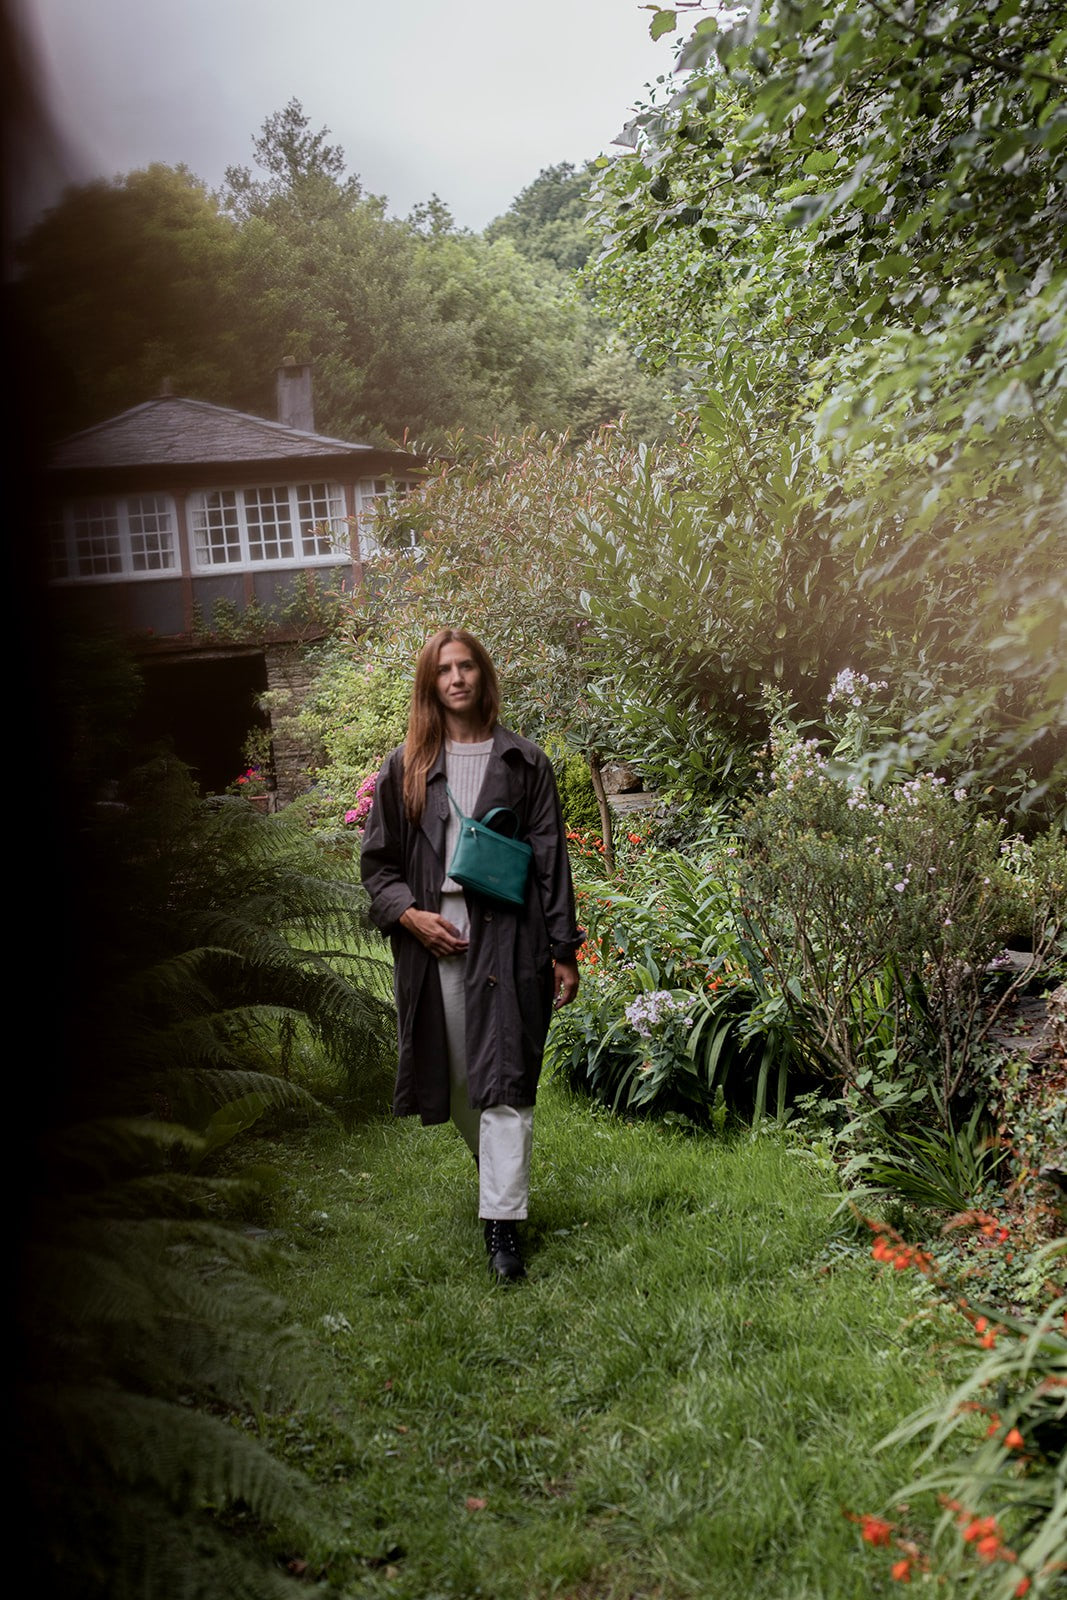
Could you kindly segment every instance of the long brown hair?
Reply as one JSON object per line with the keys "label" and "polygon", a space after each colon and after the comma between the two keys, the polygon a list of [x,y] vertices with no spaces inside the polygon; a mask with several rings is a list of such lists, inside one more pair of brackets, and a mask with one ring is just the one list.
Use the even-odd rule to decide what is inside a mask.
{"label": "long brown hair", "polygon": [[478,639],[465,629],[442,628],[427,639],[417,658],[404,755],[403,799],[406,813],[411,823],[418,825],[425,807],[427,775],[442,747],[445,729],[443,710],[437,692],[437,678],[440,649],[448,643],[458,643],[468,650],[481,672],[480,712],[484,726],[490,730],[495,724],[499,713],[500,695],[497,674],[488,653]]}

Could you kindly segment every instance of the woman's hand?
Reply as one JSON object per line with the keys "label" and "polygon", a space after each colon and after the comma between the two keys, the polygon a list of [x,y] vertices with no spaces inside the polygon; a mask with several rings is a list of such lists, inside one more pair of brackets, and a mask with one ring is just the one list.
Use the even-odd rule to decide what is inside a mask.
{"label": "woman's hand", "polygon": [[571,961],[555,960],[553,964],[554,1000],[555,1009],[558,1009],[572,1002],[577,996],[579,985],[579,976],[577,962]]}
{"label": "woman's hand", "polygon": [[438,913],[418,910],[413,906],[404,911],[399,920],[401,925],[412,934],[436,957],[447,957],[461,954],[468,949],[469,940],[461,935],[456,927]]}

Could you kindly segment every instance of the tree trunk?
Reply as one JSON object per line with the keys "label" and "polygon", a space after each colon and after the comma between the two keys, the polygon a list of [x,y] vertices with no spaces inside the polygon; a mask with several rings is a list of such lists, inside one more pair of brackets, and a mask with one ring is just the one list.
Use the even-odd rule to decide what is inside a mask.
{"label": "tree trunk", "polygon": [[614,871],[615,862],[613,836],[613,821],[601,773],[601,759],[598,752],[590,749],[587,753],[587,760],[600,815],[601,825],[601,834],[604,845],[604,859],[605,871],[609,873]]}

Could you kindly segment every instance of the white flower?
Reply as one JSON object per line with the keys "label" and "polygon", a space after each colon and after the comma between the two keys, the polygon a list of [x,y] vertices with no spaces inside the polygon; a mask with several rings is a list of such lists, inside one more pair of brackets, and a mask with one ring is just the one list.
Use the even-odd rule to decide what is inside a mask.
{"label": "white flower", "polygon": [[333,1312],[324,1314],[320,1322],[327,1333],[351,1333],[353,1329],[345,1314]]}

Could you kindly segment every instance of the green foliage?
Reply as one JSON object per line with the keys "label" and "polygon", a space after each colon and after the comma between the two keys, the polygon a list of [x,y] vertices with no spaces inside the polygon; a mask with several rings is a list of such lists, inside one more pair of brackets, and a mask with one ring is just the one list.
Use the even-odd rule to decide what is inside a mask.
{"label": "green foliage", "polygon": [[242,347],[241,288],[237,280],[237,240],[232,224],[219,213],[204,185],[185,169],[155,164],[110,182],[100,181],[70,189],[18,245],[18,279],[13,288],[21,321],[34,340],[35,384],[48,434],[61,434],[90,424],[158,394],[167,379],[181,392],[212,399],[228,393],[233,404],[243,396],[248,351]]}
{"label": "green foliage", "polygon": [[458,229],[436,197],[407,221],[387,217],[385,198],[367,194],[324,128],[316,132],[296,99],[268,118],[253,145],[255,169],[231,165],[222,194],[214,197],[188,171],[161,166],[70,190],[18,245],[18,310],[31,335],[48,434],[61,434],[145,401],[168,380],[177,391],[265,416],[274,415],[273,366],[286,355],[315,363],[317,425],[324,434],[383,443],[408,437],[440,442],[447,430],[591,427],[629,405],[653,431],[667,424],[660,386],[641,374],[613,331],[547,254],[517,249],[503,227],[488,239]]}
{"label": "green foliage", "polygon": [[[120,804],[100,819],[82,869],[84,895],[107,915],[107,938],[98,936],[83,961],[85,1024],[97,1047],[71,1092],[91,1105],[136,1091],[187,1109],[255,1087],[243,1074],[269,1065],[284,1075],[292,1042],[286,1017],[305,1016],[321,1049],[346,1070],[389,1053],[389,1012],[371,992],[347,981],[351,957],[322,953],[343,944],[360,914],[362,893],[352,880],[340,880],[296,820],[261,817],[236,798],[204,807],[180,764],[166,760],[132,774],[120,793]],[[172,1070],[176,1046],[191,1071],[176,1079]],[[145,1088],[154,1069],[162,1074],[157,1086]]]}
{"label": "green foliage", "polygon": [[412,658],[403,671],[375,660],[372,644],[353,650],[336,636],[318,651],[312,689],[302,703],[297,724],[302,738],[310,739],[319,754],[310,771],[316,785],[308,807],[316,826],[342,826],[345,812],[354,806],[361,783],[379,770],[387,754],[404,740],[411,689]]}
{"label": "green foliage", "polygon": [[20,1287],[18,1329],[23,1351],[17,1412],[24,1537],[32,1542],[41,1571],[61,1592],[74,1596],[287,1594],[290,1586],[266,1562],[269,1540],[229,1535],[219,1517],[227,1508],[243,1505],[262,1527],[307,1524],[306,1484],[266,1448],[251,1419],[306,1400],[314,1371],[312,1351],[293,1327],[283,1302],[262,1287],[262,1247],[234,1230],[230,1217],[260,1189],[253,1181],[194,1177],[188,1159],[207,1145],[190,1129],[136,1118],[125,1124],[100,1120],[61,1129],[36,1152],[45,1163],[49,1186],[34,1215]]}
{"label": "green foliage", "polygon": [[[879,689],[848,672],[839,678],[830,697],[847,707],[843,720],[829,706],[828,722],[841,728],[836,758],[830,759],[788,719],[779,720],[772,743],[767,791],[753,799],[740,822],[745,846],[739,874],[746,917],[778,991],[800,1025],[804,1017],[819,1051],[862,1103],[907,1115],[928,1115],[930,1097],[944,1119],[957,1096],[972,1097],[979,1085],[982,1045],[1010,996],[1038,977],[1046,961],[1063,947],[1067,855],[1062,834],[1049,834],[1032,846],[1005,836],[1005,823],[988,817],[965,790],[927,773],[890,775],[878,786],[856,747],[856,711]],[[1032,965],[989,1004],[987,972],[1012,932],[1024,923],[1032,936]]]}
{"label": "green foliage", "polygon": [[[1052,1297],[1036,1316],[1024,1318],[990,1307],[972,1307],[970,1315],[987,1334],[970,1344],[967,1373],[949,1395],[927,1404],[905,1419],[882,1443],[889,1448],[920,1437],[926,1441],[918,1461],[919,1477],[899,1493],[900,1501],[935,1490],[946,1509],[934,1532],[933,1551],[939,1570],[959,1585],[958,1592],[1002,1599],[1024,1592],[1040,1599],[1061,1592],[1067,1539],[1067,1454],[1067,1339],[1064,1334],[1067,1296]],[[1050,1280],[1061,1281],[1066,1243],[1060,1238],[1042,1252]],[[1025,1592],[1018,1587],[1023,1578],[1030,1580]]]}
{"label": "green foliage", "polygon": [[[449,460],[437,467],[417,492],[382,517],[382,532],[388,546],[390,527],[398,520],[417,534],[418,558],[399,552],[376,557],[367,586],[353,597],[347,636],[349,653],[407,674],[426,635],[445,624],[468,626],[487,643],[500,675],[506,715],[526,736],[582,750],[613,748],[608,696],[595,696],[588,618],[583,608],[583,589],[597,577],[583,555],[582,517],[610,517],[614,503],[635,475],[645,475],[643,448],[621,426],[580,441],[561,435],[499,436],[468,443],[456,438]],[[672,455],[665,449],[662,470],[669,473]]]}
{"label": "green foliage", "polygon": [[956,1126],[950,1113],[941,1127],[894,1129],[880,1111],[872,1114],[878,1126],[872,1130],[868,1121],[865,1143],[874,1147],[846,1162],[842,1177],[852,1186],[860,1186],[864,1194],[894,1195],[922,1208],[932,1208],[955,1214],[966,1212],[984,1201],[1009,1152],[994,1136],[985,1104],[977,1103],[966,1120]]}
{"label": "green foliage", "polygon": [[330,1395],[287,1430],[287,1453],[313,1470],[322,1532],[307,1554],[312,1570],[328,1565],[328,1585],[347,1596],[385,1590],[403,1600],[436,1594],[526,1600],[557,1594],[660,1595],[666,1600],[725,1594],[855,1600],[869,1592],[842,1504],[855,1495],[876,1503],[909,1471],[910,1449],[873,1454],[871,1445],[942,1383],[901,1276],[876,1277],[836,1212],[823,1172],[786,1150],[780,1138],[707,1140],[645,1120],[608,1116],[550,1079],[538,1095],[535,1192],[525,1235],[530,1281],[521,1294],[500,1296],[486,1280],[473,1165],[453,1129],[379,1124],[279,1140],[272,1154],[293,1176],[290,1198],[278,1222],[301,1243],[276,1275],[330,1354]]}
{"label": "green foliage", "polygon": [[[1061,169],[1065,130],[1062,16],[1054,0],[896,8],[865,0],[845,12],[831,0],[777,0],[747,12],[702,17],[682,47],[669,103],[642,108],[627,132],[632,153],[604,166],[601,217],[609,233],[597,277],[602,297],[647,358],[682,362],[690,373],[694,404],[732,500],[760,498],[778,536],[797,526],[836,562],[847,586],[878,616],[888,608],[898,663],[926,687],[905,711],[904,744],[934,765],[986,729],[981,765],[999,774],[1025,761],[1043,787],[1062,792],[1067,685],[1059,577],[1064,565],[1064,276],[1060,248],[1065,219]],[[767,495],[783,436],[796,466],[790,495],[774,510]],[[652,25],[665,33],[675,13],[661,12]]]}
{"label": "green foliage", "polygon": [[767,988],[754,953],[739,936],[736,896],[723,846],[705,842],[696,858],[654,848],[630,861],[626,891],[615,881],[586,881],[579,889],[579,916],[587,930],[587,942],[578,955],[583,977],[578,999],[558,1018],[550,1040],[550,1060],[572,1083],[617,1110],[636,1110],[683,1117],[703,1126],[720,1126],[728,1109],[758,1120],[772,1105],[780,1118],[784,1113],[792,1074],[803,1077],[806,1064],[786,1008]]}
{"label": "green foliage", "polygon": [[767,730],[762,695],[765,684],[779,683],[804,707],[814,706],[840,661],[868,662],[886,624],[844,593],[852,586],[828,542],[816,533],[796,505],[800,443],[790,435],[779,441],[765,481],[736,483],[736,458],[745,445],[720,458],[697,441],[659,456],[644,450],[608,507],[580,511],[588,574],[584,602],[595,626],[589,649],[602,670],[603,694],[655,785],[693,795],[705,803],[742,787],[750,775],[750,755]]}
{"label": "green foliage", "polygon": [[586,163],[580,170],[566,162],[543,169],[535,180],[520,192],[506,212],[486,228],[487,240],[509,239],[522,254],[532,260],[549,262],[564,272],[572,272],[583,266],[597,238],[589,223],[590,192],[595,163]]}
{"label": "green foliage", "polygon": [[559,791],[565,826],[572,831],[596,833],[600,827],[600,811],[588,764],[579,753],[565,750],[557,751],[550,740],[546,746],[551,757]]}
{"label": "green foliage", "polygon": [[55,1047],[59,1076],[38,1085],[33,1106],[29,1217],[18,1274],[20,1525],[49,1587],[77,1596],[283,1595],[290,1587],[268,1560],[282,1538],[303,1538],[311,1509],[303,1485],[263,1442],[264,1419],[305,1401],[316,1363],[283,1302],[262,1287],[265,1245],[239,1228],[283,1183],[279,1172],[236,1165],[230,1149],[252,1129],[323,1113],[292,1073],[300,1052],[311,1049],[358,1085],[392,1062],[392,1011],[376,983],[373,964],[349,954],[362,898],[301,828],[232,800],[200,801],[186,769],[171,760],[130,772],[109,806],[84,813],[78,833],[77,876],[63,918],[64,968]]}

